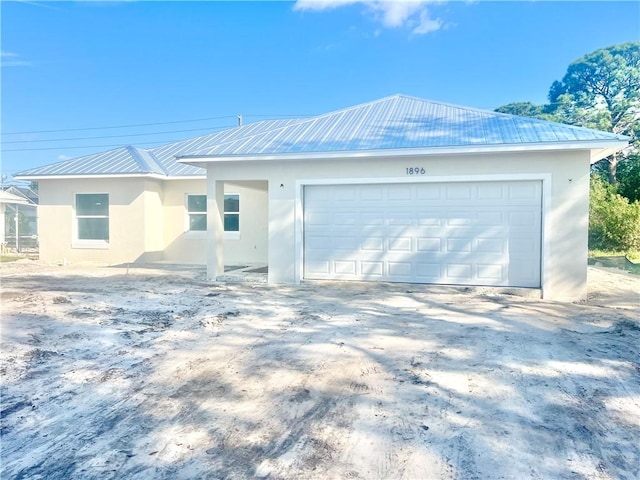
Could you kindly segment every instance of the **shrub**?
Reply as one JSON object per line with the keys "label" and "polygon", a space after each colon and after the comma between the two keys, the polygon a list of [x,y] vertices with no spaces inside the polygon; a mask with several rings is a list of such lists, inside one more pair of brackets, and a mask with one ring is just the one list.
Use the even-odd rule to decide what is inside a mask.
{"label": "shrub", "polygon": [[599,175],[592,175],[590,187],[589,230],[589,249],[595,249],[629,251],[640,249],[640,202],[636,201],[632,203],[626,198],[616,193],[615,188],[607,183]]}

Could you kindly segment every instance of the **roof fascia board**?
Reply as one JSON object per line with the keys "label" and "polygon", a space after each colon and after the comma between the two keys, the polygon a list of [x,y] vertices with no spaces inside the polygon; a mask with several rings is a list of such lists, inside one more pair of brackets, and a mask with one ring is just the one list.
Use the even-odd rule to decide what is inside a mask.
{"label": "roof fascia board", "polygon": [[265,154],[216,156],[196,155],[182,155],[177,157],[179,163],[196,164],[218,162],[251,161],[302,160],[307,159],[311,160],[357,158],[395,157],[406,157],[451,154],[494,153],[513,152],[525,152],[563,150],[592,150],[592,162],[595,161],[593,151],[600,151],[615,152],[627,146],[629,142],[616,140],[606,141],[589,141],[553,143],[473,146],[391,149],[379,150],[303,153]]}
{"label": "roof fascia board", "polygon": [[164,180],[169,178],[162,175],[154,174],[148,174],[98,174],[88,175],[84,174],[76,175],[69,174],[65,175],[18,175],[14,177],[17,180],[25,180],[29,181],[34,180],[49,180],[56,179],[60,180],[65,179],[100,179],[123,178],[148,178]]}
{"label": "roof fascia board", "polygon": [[603,148],[599,149],[592,149],[591,152],[590,163],[593,164],[603,159],[620,151],[622,148]]}
{"label": "roof fascia board", "polygon": [[197,176],[173,176],[164,178],[163,180],[171,181],[186,180],[205,180],[207,179],[206,175],[199,175]]}

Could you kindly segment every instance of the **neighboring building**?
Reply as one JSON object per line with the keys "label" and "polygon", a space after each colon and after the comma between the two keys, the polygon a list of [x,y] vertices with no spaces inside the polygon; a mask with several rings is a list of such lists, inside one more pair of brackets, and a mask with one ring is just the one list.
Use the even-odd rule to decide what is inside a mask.
{"label": "neighboring building", "polygon": [[27,186],[10,184],[2,187],[2,190],[12,194],[23,198],[27,200],[29,204],[33,205],[37,205],[39,202],[39,197],[37,192],[34,188]]}
{"label": "neighboring building", "polygon": [[542,289],[545,298],[576,300],[586,296],[589,165],[628,145],[627,137],[583,128],[438,103],[400,95],[310,118],[259,122],[152,149],[125,147],[23,172],[16,178],[39,181],[41,254],[42,260],[93,260],[114,263],[156,261],[206,263],[210,280],[218,277],[227,263],[268,263],[269,282],[296,283],[303,279],[330,279],[526,287]]}
{"label": "neighboring building", "polygon": [[2,220],[0,230],[0,242],[5,249],[13,249],[17,250],[37,248],[38,244],[37,216],[38,214],[38,194],[28,187],[15,185],[3,186],[0,190],[0,217]]}

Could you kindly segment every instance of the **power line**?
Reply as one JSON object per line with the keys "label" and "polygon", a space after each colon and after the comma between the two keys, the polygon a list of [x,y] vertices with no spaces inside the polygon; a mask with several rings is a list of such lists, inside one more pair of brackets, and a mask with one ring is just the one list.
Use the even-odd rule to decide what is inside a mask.
{"label": "power line", "polygon": [[207,130],[212,131],[229,128],[232,128],[228,126],[222,127],[205,127],[194,129],[188,129],[168,131],[131,134],[114,135],[102,136],[80,137],[67,138],[49,139],[29,140],[7,141],[1,142],[4,144],[27,143],[57,142],[60,141],[71,141],[113,138],[130,137],[154,135],[200,131]]}
{"label": "power line", "polygon": [[[64,129],[28,131],[10,132],[2,132],[1,135],[35,134],[42,133],[59,133],[79,131],[99,130],[123,128],[129,128],[147,126],[152,126],[185,123],[213,120],[228,119],[236,119],[238,115],[225,115],[227,116],[222,116],[194,119],[163,122],[147,123],[109,126],[95,127],[89,127]],[[298,114],[294,115],[287,115],[283,114],[271,115],[248,114],[244,117],[282,118],[304,118],[312,115],[302,115]]]}
{"label": "power line", "polygon": [[318,115],[316,114],[310,114],[306,115],[302,114],[289,115],[285,114],[273,114],[269,115],[257,114],[243,114],[244,117],[252,117],[275,118],[292,118],[290,119],[299,118],[307,118],[312,117]]}
{"label": "power line", "polygon": [[[103,145],[79,146],[69,146],[57,147],[41,148],[13,149],[3,150],[3,152],[15,152],[38,151],[56,150],[75,149],[80,149],[85,148],[89,149],[93,148],[114,147],[122,147],[125,145],[119,144],[107,144]],[[142,142],[137,145],[157,145],[159,142]],[[98,153],[105,153],[103,152],[95,152]],[[173,142],[169,141],[168,144]]]}
{"label": "power line", "polygon": [[[89,149],[109,147],[125,147],[121,142],[117,144],[91,145],[81,146],[72,146],[50,147],[36,148],[14,149],[2,149],[3,152],[16,152],[39,151],[57,150],[74,149],[82,149],[84,148]],[[185,139],[179,139],[177,140],[167,140],[151,142],[142,142],[136,143],[136,146],[143,145],[161,146],[162,145],[183,141]],[[230,128],[231,127],[220,127],[216,129],[207,129],[217,131]],[[104,152],[95,152],[99,154]]]}
{"label": "power line", "polygon": [[90,127],[66,129],[32,131],[12,132],[2,132],[2,135],[33,134],[40,133],[53,133],[77,131],[97,130],[108,129],[125,128],[147,126],[165,125],[170,124],[195,122],[200,121],[225,119],[236,118],[235,114],[226,116],[210,117],[197,119],[162,122],[135,124],[97,127]]}

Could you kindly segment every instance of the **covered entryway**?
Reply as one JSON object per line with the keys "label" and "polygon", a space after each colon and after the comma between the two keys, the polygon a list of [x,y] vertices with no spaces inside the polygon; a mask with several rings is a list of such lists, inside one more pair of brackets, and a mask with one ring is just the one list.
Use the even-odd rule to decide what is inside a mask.
{"label": "covered entryway", "polygon": [[304,189],[304,278],[403,282],[466,285],[541,287],[542,181],[531,181],[498,181],[430,183],[319,185],[308,185]]}

